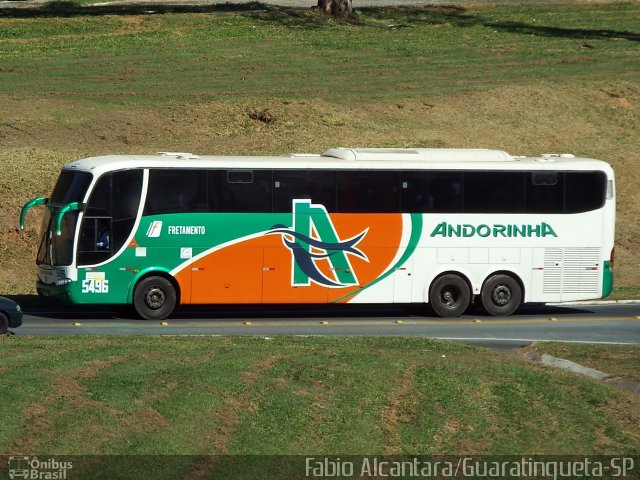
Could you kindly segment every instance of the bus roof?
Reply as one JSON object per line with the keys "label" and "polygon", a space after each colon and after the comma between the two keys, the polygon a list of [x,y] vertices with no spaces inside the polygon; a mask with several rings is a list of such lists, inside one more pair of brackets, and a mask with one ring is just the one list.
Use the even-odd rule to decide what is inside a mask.
{"label": "bus roof", "polygon": [[68,170],[84,170],[99,175],[107,171],[131,168],[188,168],[227,169],[339,169],[350,170],[364,169],[379,170],[461,169],[490,170],[598,170],[611,171],[611,167],[606,162],[585,158],[577,158],[570,154],[544,154],[538,157],[524,157],[512,156],[504,151],[484,149],[394,149],[372,148],[362,149],[332,148],[321,154],[296,154],[285,156],[198,156],[190,153],[168,152],[160,152],[155,155],[112,155],[87,158],[68,163],[63,167]]}

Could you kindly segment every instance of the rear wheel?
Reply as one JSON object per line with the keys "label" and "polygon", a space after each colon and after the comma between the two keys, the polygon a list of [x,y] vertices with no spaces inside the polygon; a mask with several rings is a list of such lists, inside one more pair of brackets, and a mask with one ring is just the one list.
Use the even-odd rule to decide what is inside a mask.
{"label": "rear wheel", "polygon": [[159,320],[167,318],[172,312],[176,304],[176,292],[172,283],[165,278],[157,276],[153,276],[142,279],[136,287],[133,300],[135,311],[143,318],[149,320]]}
{"label": "rear wheel", "polygon": [[459,276],[454,274],[448,274],[440,277],[434,281],[429,290],[429,301],[436,314],[442,317],[455,317],[459,316],[465,312],[469,305],[471,297],[471,293],[465,280]]}
{"label": "rear wheel", "polygon": [[5,334],[8,330],[9,326],[9,322],[8,318],[4,313],[0,312],[0,334]]}
{"label": "rear wheel", "polygon": [[490,277],[485,283],[482,289],[481,296],[482,306],[488,314],[495,316],[507,316],[512,314],[519,306],[522,300],[522,290],[519,283],[511,276],[502,274],[498,274]]}

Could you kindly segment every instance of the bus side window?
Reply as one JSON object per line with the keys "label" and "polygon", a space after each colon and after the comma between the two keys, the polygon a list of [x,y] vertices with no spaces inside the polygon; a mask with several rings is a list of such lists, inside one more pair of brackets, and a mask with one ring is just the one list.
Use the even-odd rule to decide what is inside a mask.
{"label": "bus side window", "polygon": [[328,212],[335,212],[336,196],[336,176],[334,171],[309,170],[274,171],[274,212],[290,212],[292,208],[292,204],[293,200],[302,199],[308,199],[315,204],[320,204],[324,206]]}
{"label": "bus side window", "polygon": [[130,234],[136,218],[140,201],[142,186],[142,170],[134,169],[113,172],[100,177],[91,194],[88,203],[82,222],[78,250],[78,264],[83,265],[96,264],[107,260],[123,246]]}
{"label": "bus side window", "polygon": [[563,196],[564,186],[564,174],[561,172],[551,172],[544,171],[540,172],[528,172],[526,186],[526,213],[562,213],[564,209],[564,200]]}
{"label": "bus side window", "polygon": [[394,171],[337,171],[337,211],[347,213],[396,213],[400,211],[399,173]]}
{"label": "bus side window", "polygon": [[94,187],[89,198],[87,207],[84,213],[80,231],[78,250],[78,265],[85,265],[96,264],[108,259],[111,255],[111,245],[106,248],[99,245],[100,241],[101,229],[111,229],[111,184],[112,174],[108,173],[101,176]]}
{"label": "bus side window", "polygon": [[454,171],[434,171],[425,170],[421,171],[401,172],[401,209],[403,213],[457,213],[461,212],[462,202],[461,190],[462,182],[462,173]]}
{"label": "bus side window", "polygon": [[109,236],[110,247],[113,253],[117,252],[126,241],[134,225],[140,203],[141,192],[142,188],[142,170],[137,169],[114,172],[112,178],[112,220],[111,231],[105,231],[105,227],[98,228],[98,243],[103,243],[105,237]]}
{"label": "bus side window", "polygon": [[524,213],[525,205],[525,176],[523,172],[490,171],[464,171],[463,176],[463,212],[468,213]]}
{"label": "bus side window", "polygon": [[606,184],[607,180],[604,172],[590,171],[573,171],[569,172],[565,172],[565,213],[578,213],[590,211],[600,208],[604,205],[606,197]]}
{"label": "bus side window", "polygon": [[272,211],[271,185],[272,181],[272,175],[270,170],[210,170],[207,175],[209,198],[208,211],[219,212],[263,213]]}
{"label": "bus side window", "polygon": [[203,212],[208,210],[207,187],[205,172],[199,170],[175,169],[159,170],[150,170],[147,198],[143,215],[152,215],[178,213]]}

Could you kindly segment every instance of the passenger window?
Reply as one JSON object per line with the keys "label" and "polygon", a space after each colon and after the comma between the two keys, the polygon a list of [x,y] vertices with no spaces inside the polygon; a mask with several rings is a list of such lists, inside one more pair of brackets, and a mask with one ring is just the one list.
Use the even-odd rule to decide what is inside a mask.
{"label": "passenger window", "polygon": [[150,170],[149,175],[149,183],[144,215],[151,215],[196,212],[204,212],[208,211],[207,186],[206,176],[203,171],[191,170],[180,170],[169,169],[165,170]]}
{"label": "passenger window", "polygon": [[466,171],[463,175],[463,212],[468,213],[524,213],[525,196],[524,187],[525,174],[521,172],[487,171]]}
{"label": "passenger window", "polygon": [[227,173],[227,183],[253,183],[253,171],[249,170],[228,170]]}
{"label": "passenger window", "polygon": [[396,213],[400,211],[399,172],[383,171],[337,171],[337,208],[339,212],[352,213]]}
{"label": "passenger window", "polygon": [[315,204],[321,204],[326,208],[328,212],[335,212],[336,198],[336,176],[334,171],[310,170],[294,170],[290,171],[276,171],[273,178],[274,186],[274,212],[288,212],[292,211],[292,201],[298,199],[308,199]]}
{"label": "passenger window", "polygon": [[606,175],[602,172],[597,172],[574,171],[570,172],[565,172],[565,213],[578,213],[595,210],[603,206],[606,198]]}
{"label": "passenger window", "polygon": [[209,198],[209,211],[216,212],[240,212],[249,213],[272,212],[271,183],[272,178],[271,171],[265,170],[216,170],[208,172]]}
{"label": "passenger window", "polygon": [[562,213],[564,209],[564,174],[561,172],[532,172],[527,173],[526,200],[526,213]]}
{"label": "passenger window", "polygon": [[401,172],[401,211],[405,213],[425,213],[429,212],[446,213],[456,213],[461,212],[462,202],[462,176],[461,172],[449,171],[426,171]]}

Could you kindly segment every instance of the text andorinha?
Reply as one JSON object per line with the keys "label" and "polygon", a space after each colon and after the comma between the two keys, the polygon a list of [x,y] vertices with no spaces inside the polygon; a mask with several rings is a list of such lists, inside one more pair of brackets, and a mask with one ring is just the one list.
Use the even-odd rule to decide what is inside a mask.
{"label": "text andorinha", "polygon": [[537,224],[497,224],[491,225],[483,224],[479,225],[463,224],[450,224],[446,222],[441,222],[435,227],[430,236],[455,237],[471,237],[475,236],[486,237],[543,237],[550,236],[557,237],[556,233],[550,225],[544,222]]}

